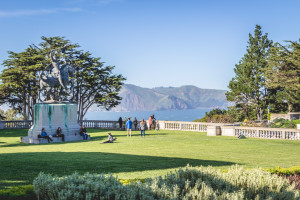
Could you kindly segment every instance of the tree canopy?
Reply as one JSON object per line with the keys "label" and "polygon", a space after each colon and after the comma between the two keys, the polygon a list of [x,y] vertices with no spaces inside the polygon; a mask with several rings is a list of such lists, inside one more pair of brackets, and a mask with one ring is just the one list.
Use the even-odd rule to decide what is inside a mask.
{"label": "tree canopy", "polygon": [[244,116],[252,118],[251,113],[252,110],[255,109],[255,115],[257,119],[262,119],[262,113],[266,107],[266,101],[267,91],[265,85],[264,69],[267,68],[269,54],[269,50],[272,44],[272,41],[268,39],[268,34],[263,34],[260,26],[256,25],[254,33],[254,37],[250,32],[249,39],[247,48],[247,52],[238,64],[234,67],[235,76],[229,83],[229,90],[226,94],[227,100],[235,102],[237,108],[239,108],[244,114]]}
{"label": "tree canopy", "polygon": [[24,51],[19,53],[8,51],[9,58],[3,62],[4,69],[0,75],[0,102],[6,102],[12,108],[23,115],[23,119],[28,119],[33,118],[33,107],[38,101],[38,95],[39,86],[38,77],[41,72],[49,72],[51,63],[50,52],[54,50],[62,49],[64,53],[60,55],[59,51],[55,51],[55,56],[62,62],[67,62],[72,64],[76,71],[73,81],[75,86],[71,92],[74,101],[78,104],[79,113],[79,119],[82,119],[91,105],[95,104],[104,108],[109,109],[119,104],[121,99],[118,94],[125,79],[122,75],[113,74],[114,66],[104,66],[104,63],[100,61],[100,58],[94,57],[90,53],[77,49],[81,46],[77,44],[73,44],[68,40],[63,37],[42,37],[42,42],[37,45],[31,45]]}

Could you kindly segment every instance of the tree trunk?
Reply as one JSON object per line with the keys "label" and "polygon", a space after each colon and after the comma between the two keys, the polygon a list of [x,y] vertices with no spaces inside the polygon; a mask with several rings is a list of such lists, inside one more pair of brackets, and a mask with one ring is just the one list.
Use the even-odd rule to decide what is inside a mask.
{"label": "tree trunk", "polygon": [[23,111],[22,109],[23,114],[22,112],[24,120],[27,120],[26,113],[26,101],[25,88],[23,88],[22,95],[23,100],[22,103],[22,107]]}
{"label": "tree trunk", "polygon": [[31,119],[30,118],[30,111],[31,101],[30,103],[31,99],[29,94],[31,93],[28,93],[27,106],[27,120]]}

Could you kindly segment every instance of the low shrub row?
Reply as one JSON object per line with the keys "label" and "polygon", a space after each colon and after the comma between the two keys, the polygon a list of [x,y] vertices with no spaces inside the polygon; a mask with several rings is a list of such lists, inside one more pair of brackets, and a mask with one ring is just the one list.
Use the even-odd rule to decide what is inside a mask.
{"label": "low shrub row", "polygon": [[4,189],[0,190],[0,199],[3,200],[33,200],[37,199],[36,195],[33,191],[33,186],[31,185],[23,185],[25,186],[11,187],[13,188]]}
{"label": "low shrub row", "polygon": [[300,166],[295,166],[293,167],[287,168],[275,167],[277,168],[265,169],[268,171],[272,174],[283,175],[287,175],[285,176],[297,174],[300,175]]}
{"label": "low shrub row", "polygon": [[271,124],[271,127],[274,128],[296,128],[296,124],[300,124],[300,120],[288,120],[280,118],[279,119],[275,119]]}
{"label": "low shrub row", "polygon": [[278,174],[276,175],[283,177],[281,178],[285,178],[290,182],[288,183],[293,184],[295,185],[295,189],[300,190],[300,166],[294,166],[296,167],[285,168],[275,167],[277,168],[268,169],[266,170],[273,174]]}
{"label": "low shrub row", "polygon": [[159,177],[146,179],[144,183],[137,181],[130,181],[123,184],[115,177],[110,175],[96,174],[91,174],[87,173],[83,175],[76,173],[69,176],[59,177],[41,173],[35,179],[33,183],[35,193],[39,199],[116,199],[295,199],[300,198],[298,190],[294,190],[294,185],[290,185],[288,181],[261,169],[245,169],[239,166],[231,166],[226,173],[212,167],[191,167],[187,166],[186,168],[170,173],[163,177]]}

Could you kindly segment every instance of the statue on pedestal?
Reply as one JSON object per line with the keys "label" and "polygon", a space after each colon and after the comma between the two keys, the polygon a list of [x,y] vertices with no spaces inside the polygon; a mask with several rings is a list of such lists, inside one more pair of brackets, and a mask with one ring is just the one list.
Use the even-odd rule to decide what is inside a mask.
{"label": "statue on pedestal", "polygon": [[[43,72],[39,74],[39,80],[40,88],[38,94],[39,101],[42,102],[40,95],[41,92],[43,91],[47,92],[45,96],[49,95],[50,99],[50,100],[43,102],[60,102],[64,101],[67,102],[71,102],[71,101],[73,97],[66,99],[67,94],[71,94],[74,86],[72,78],[74,77],[74,67],[65,60],[63,60],[63,64],[61,66],[62,61],[60,60],[56,54],[60,54],[61,53],[56,50],[51,50],[49,56],[51,60],[51,64],[47,67],[47,70],[51,72],[49,73],[45,73]],[[62,47],[61,52],[63,54],[65,50]],[[59,94],[55,95],[55,92]],[[69,84],[70,88],[68,89]]]}
{"label": "statue on pedestal", "polygon": [[[42,129],[45,129],[49,135],[55,135],[59,126],[64,136],[64,141],[73,141],[82,140],[82,136],[79,135],[80,125],[78,122],[78,105],[71,100],[75,97],[73,95],[75,68],[68,60],[65,51],[69,46],[65,45],[64,47],[50,50],[46,53],[47,59],[50,61],[48,66],[39,75],[38,79],[39,85],[38,95],[39,103],[34,104],[34,113],[33,124],[28,131],[28,136],[20,138],[23,143],[32,143],[39,144],[48,142],[43,138],[39,138]],[[54,138],[52,142],[63,142],[58,138]],[[46,48],[52,47],[50,44]]]}

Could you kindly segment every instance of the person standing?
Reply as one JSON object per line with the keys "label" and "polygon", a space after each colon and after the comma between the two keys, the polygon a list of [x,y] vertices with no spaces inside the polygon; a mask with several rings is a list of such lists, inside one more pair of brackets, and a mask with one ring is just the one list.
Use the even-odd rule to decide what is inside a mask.
{"label": "person standing", "polygon": [[128,118],[128,121],[126,122],[127,132],[127,136],[128,138],[128,134],[130,131],[130,136],[131,138],[132,124],[131,118]]}
{"label": "person standing", "polygon": [[120,117],[118,121],[119,122],[119,126],[120,130],[122,130],[123,124],[122,117]]}
{"label": "person standing", "polygon": [[137,130],[137,126],[138,122],[136,118],[136,116],[133,122],[135,130]]}
{"label": "person standing", "polygon": [[143,118],[141,122],[140,122],[141,136],[141,137],[144,136],[145,138],[145,126],[146,124],[144,119]]}
{"label": "person standing", "polygon": [[41,133],[41,137],[44,138],[48,140],[48,143],[50,143],[50,141],[53,141],[47,134],[44,127],[43,129],[42,127]]}
{"label": "person standing", "polygon": [[154,113],[152,116],[152,124],[154,131],[156,128],[156,118],[154,117]]}
{"label": "person standing", "polygon": [[149,125],[148,129],[151,130],[152,120],[152,116],[150,116],[148,120]]}

